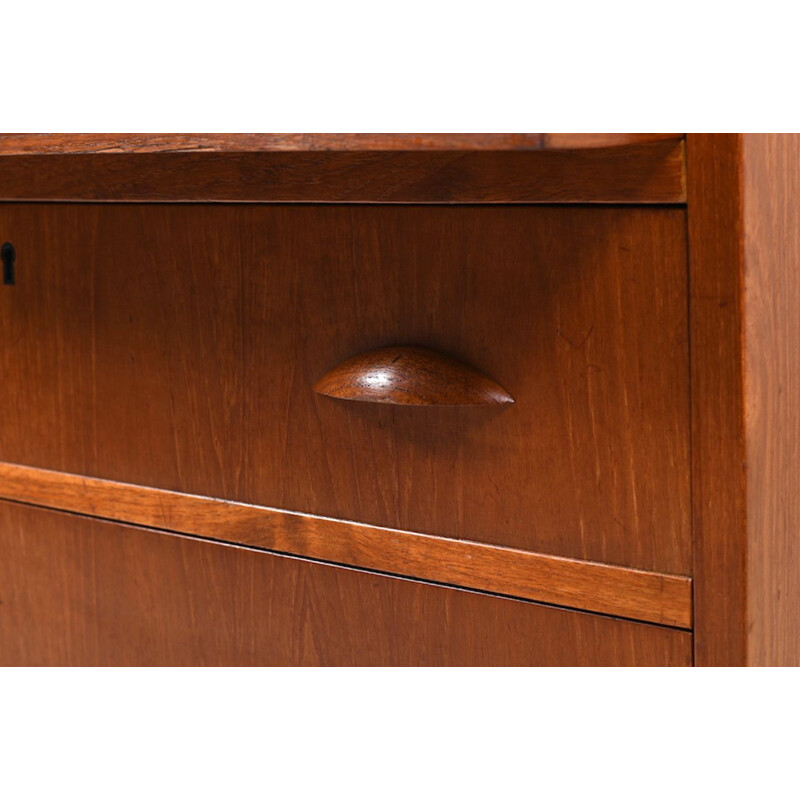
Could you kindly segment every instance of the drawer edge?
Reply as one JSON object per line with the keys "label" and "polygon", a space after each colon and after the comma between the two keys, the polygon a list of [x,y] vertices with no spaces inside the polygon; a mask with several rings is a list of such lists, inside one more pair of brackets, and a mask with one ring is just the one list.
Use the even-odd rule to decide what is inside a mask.
{"label": "drawer edge", "polygon": [[669,138],[617,146],[570,149],[456,150],[372,150],[237,152],[62,152],[0,155],[0,199],[7,201],[187,202],[326,203],[628,203],[686,204],[684,140]]}
{"label": "drawer edge", "polygon": [[7,463],[0,463],[0,498],[119,522],[223,541],[303,557],[549,604],[686,629],[692,627],[692,580],[687,576],[669,575],[462,540],[456,540],[265,507]]}

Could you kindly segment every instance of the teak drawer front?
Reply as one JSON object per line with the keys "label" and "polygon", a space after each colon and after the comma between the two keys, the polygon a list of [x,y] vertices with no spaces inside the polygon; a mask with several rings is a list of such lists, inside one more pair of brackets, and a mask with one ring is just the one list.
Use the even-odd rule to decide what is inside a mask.
{"label": "teak drawer front", "polygon": [[[685,211],[679,208],[533,207],[3,204],[0,208],[0,238],[16,248],[16,284],[0,287],[0,460],[388,526],[676,574],[690,574],[688,384]],[[395,344],[421,345],[455,357],[485,373],[511,394],[515,404],[492,407],[403,407],[337,400],[313,392],[314,384],[335,365],[366,350]]]}
{"label": "teak drawer front", "polygon": [[0,665],[585,665],[690,665],[691,634],[683,632],[393,578],[8,503],[0,501]]}

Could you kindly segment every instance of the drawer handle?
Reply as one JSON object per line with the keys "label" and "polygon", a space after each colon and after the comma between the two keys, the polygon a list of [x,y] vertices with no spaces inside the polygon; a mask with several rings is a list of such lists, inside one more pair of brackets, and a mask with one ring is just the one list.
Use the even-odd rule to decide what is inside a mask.
{"label": "drawer handle", "polygon": [[372,350],[343,361],[328,372],[313,387],[317,393],[336,398],[356,401],[402,405],[436,405],[457,406],[500,405],[514,402],[513,398],[492,379],[470,366],[450,357],[425,348],[412,346],[395,346]]}

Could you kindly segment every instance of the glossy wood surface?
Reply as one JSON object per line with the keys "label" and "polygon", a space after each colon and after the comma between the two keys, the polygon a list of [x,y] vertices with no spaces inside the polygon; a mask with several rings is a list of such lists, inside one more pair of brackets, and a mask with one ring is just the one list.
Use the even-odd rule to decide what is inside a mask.
{"label": "glossy wood surface", "polygon": [[460,361],[430,349],[410,346],[393,346],[365,352],[339,363],[318,380],[314,388],[318,393],[340,399],[363,402],[385,403],[394,405],[459,406],[501,405],[513,402],[513,398],[492,379]]}
{"label": "glossy wood surface", "polygon": [[700,665],[800,665],[800,457],[800,355],[800,283],[797,276],[800,263],[800,137],[794,134],[694,135],[689,136],[689,208],[692,336],[696,663]]}
{"label": "glossy wood surface", "polygon": [[745,664],[746,658],[746,604],[745,585],[746,555],[745,478],[746,470],[742,353],[742,265],[743,249],[740,135],[691,135],[688,140],[691,340],[692,383],[692,440],[695,636],[697,665]]}
{"label": "glossy wood surface", "polygon": [[743,137],[744,253],[744,345],[746,426],[748,554],[747,577],[748,599],[747,613],[748,663],[757,666],[800,666],[800,134],[748,134]]}
{"label": "glossy wood surface", "polygon": [[[691,575],[688,429],[689,415],[685,219],[681,209],[431,207],[7,205],[0,206],[0,238],[15,243],[17,283],[0,291],[0,459],[12,462],[385,526],[678,575]],[[333,400],[312,391],[319,376],[351,354],[398,342],[414,343],[452,354],[497,380],[515,399],[515,404],[488,408],[410,408]]]}
{"label": "glossy wood surface", "polygon": [[262,151],[195,148],[192,143],[183,143],[187,151],[169,152],[156,145],[153,152],[108,152],[115,142],[103,142],[104,152],[59,152],[59,143],[35,153],[0,152],[0,200],[66,200],[180,202],[218,201],[239,202],[460,203],[685,203],[684,145],[681,139],[670,138],[620,147],[584,147],[577,149],[499,149],[458,146],[454,149],[426,148],[375,150],[372,146],[331,150],[293,147]]}
{"label": "glossy wood surface", "polygon": [[367,526],[254,506],[7,464],[0,464],[0,497],[76,513],[263,548],[280,552],[553,604],[690,629],[691,625],[691,580],[685,577],[638,571],[591,562],[577,561],[465,541],[455,541],[407,532]]}
{"label": "glossy wood surface", "polygon": [[691,663],[691,637],[689,633],[402,580],[32,508],[2,502],[0,510],[0,665],[164,665],[444,665],[687,665]]}
{"label": "glossy wood surface", "polygon": [[366,150],[370,151],[423,150],[483,150],[574,149],[620,147],[664,141],[681,141],[683,134],[633,133],[400,133],[174,133],[169,134],[145,133],[124,134],[0,133],[0,155],[105,153],[110,152],[238,152]]}

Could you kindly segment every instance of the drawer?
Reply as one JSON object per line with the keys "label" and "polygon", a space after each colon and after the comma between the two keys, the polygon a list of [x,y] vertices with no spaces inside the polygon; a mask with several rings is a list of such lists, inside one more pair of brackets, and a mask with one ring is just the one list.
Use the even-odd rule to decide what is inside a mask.
{"label": "drawer", "polygon": [[371,574],[251,550],[8,503],[0,502],[0,660],[1,665],[164,665],[629,665],[686,666],[692,662],[690,633]]}
{"label": "drawer", "polygon": [[[690,574],[688,369],[685,210],[660,207],[31,204],[0,205],[0,238],[16,246],[16,285],[0,287],[0,460],[385,526],[669,573]],[[457,358],[489,377],[512,396],[515,403],[474,407],[388,405],[335,399],[313,391],[321,376],[353,356],[392,345],[416,345]]]}

